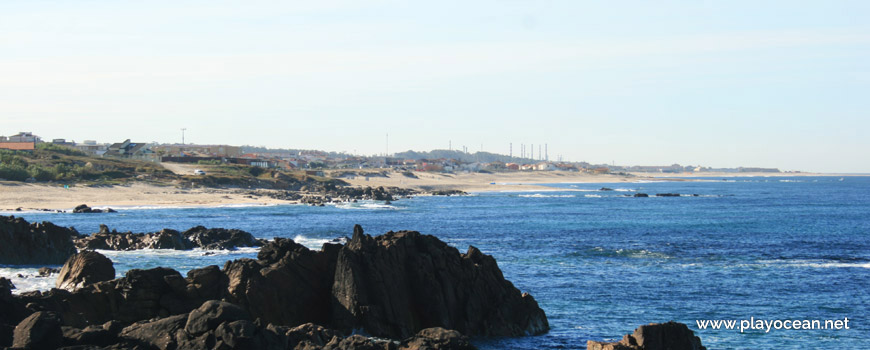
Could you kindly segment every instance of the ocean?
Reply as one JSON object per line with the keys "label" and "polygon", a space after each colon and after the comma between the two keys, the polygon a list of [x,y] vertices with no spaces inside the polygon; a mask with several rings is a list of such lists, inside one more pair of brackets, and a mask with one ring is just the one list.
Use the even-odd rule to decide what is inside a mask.
{"label": "ocean", "polygon": [[[587,339],[616,341],[641,324],[673,320],[687,324],[709,349],[859,348],[870,333],[870,177],[754,177],[750,178],[700,178],[696,181],[594,184],[554,184],[541,187],[541,191],[476,193],[468,196],[426,197],[399,200],[389,205],[367,202],[321,207],[294,205],[193,208],[121,208],[117,214],[9,213],[33,221],[49,221],[87,233],[96,232],[100,223],[120,231],[151,232],[166,228],[182,230],[198,225],[243,229],[261,238],[288,237],[316,250],[323,242],[352,234],[353,224],[361,224],[369,235],[394,230],[414,230],[436,236],[464,252],[470,244],[495,257],[508,280],[535,297],[548,316],[552,331],[542,336],[473,340],[480,349],[585,349]],[[114,262],[119,277],[128,269],[167,266],[185,273],[189,269],[257,255],[253,248],[204,256],[202,251],[159,251],[105,252]],[[700,330],[696,320],[747,320],[751,318],[766,320],[850,320],[848,330]],[[50,288],[55,279],[32,277],[36,267],[18,268],[0,267],[0,275],[11,277],[19,289]],[[654,197],[655,193],[680,193],[680,197]],[[633,198],[634,193],[649,193],[650,198]],[[599,191],[604,186],[614,191]]]}

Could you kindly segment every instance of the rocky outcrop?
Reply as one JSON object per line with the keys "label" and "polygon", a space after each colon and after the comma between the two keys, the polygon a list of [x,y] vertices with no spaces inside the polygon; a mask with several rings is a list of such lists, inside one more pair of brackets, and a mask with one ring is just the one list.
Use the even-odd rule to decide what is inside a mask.
{"label": "rocky outcrop", "polygon": [[[123,278],[105,281],[108,260],[97,253],[85,251],[71,258],[61,271],[58,285],[66,288],[42,292],[30,292],[10,297],[16,313],[0,324],[16,324],[34,310],[56,314],[62,327],[66,346],[83,345],[159,348],[373,349],[469,349],[468,340],[461,335],[514,336],[547,332],[547,318],[530,295],[523,294],[504,278],[494,259],[471,246],[465,255],[434,237],[412,231],[392,232],[376,237],[369,236],[357,225],[352,239],[346,245],[326,243],[320,251],[313,251],[289,239],[276,239],[262,247],[256,259],[241,259],[227,263],[222,271],[216,266],[191,270],[184,279],[176,270],[162,268],[129,270]],[[358,336],[343,337],[356,328],[372,335],[405,341],[384,341]],[[120,331],[118,324],[129,326]]]}
{"label": "rocky outcrop", "polygon": [[253,247],[263,245],[262,241],[255,238],[249,233],[241,230],[217,228],[207,228],[200,226],[189,229],[183,233],[170,229],[164,229],[158,232],[150,233],[139,233],[110,231],[106,225],[100,225],[100,231],[84,237],[78,237],[75,241],[75,245],[80,249],[128,250],[149,249],[161,249],[188,250],[197,247],[209,250],[231,250],[237,247]]}
{"label": "rocky outcrop", "polygon": [[23,219],[12,216],[0,216],[0,264],[11,265],[59,265],[66,261],[69,256],[76,253],[76,249],[72,242],[73,237],[77,237],[78,233],[73,229],[57,226],[49,222],[35,223],[30,223]]}
{"label": "rocky outcrop", "polygon": [[313,251],[289,239],[278,238],[262,247],[257,260],[245,259],[228,262],[223,269],[228,278],[228,299],[247,308],[253,316],[267,322],[284,325],[296,325],[305,323],[330,324],[332,297],[330,292],[332,287],[336,261],[341,245],[325,244],[321,251]]}
{"label": "rocky outcrop", "polygon": [[10,291],[15,288],[14,284],[6,278],[0,277],[0,347],[7,347],[12,345],[13,332],[17,324],[29,314],[23,304],[14,299]]}
{"label": "rocky outcrop", "polygon": [[443,349],[466,350],[475,350],[476,348],[470,343],[468,338],[457,331],[444,329],[439,327],[425,329],[419,332],[414,336],[403,341],[398,349],[403,350],[439,350]]}
{"label": "rocky outcrop", "polygon": [[82,204],[77,206],[73,209],[72,213],[115,213],[116,211],[110,208],[104,209],[105,210],[91,208],[85,204]]}
{"label": "rocky outcrop", "polygon": [[52,274],[56,274],[59,273],[59,269],[55,268],[47,267],[42,267],[38,269],[37,273],[39,277],[48,277],[52,275]]}
{"label": "rocky outcrop", "polygon": [[55,315],[45,312],[36,312],[23,320],[15,327],[12,346],[15,348],[28,349],[55,349],[61,346],[63,341],[61,327]]}
{"label": "rocky outcrop", "polygon": [[339,252],[335,270],[335,279],[332,289],[333,303],[333,324],[340,329],[362,328],[373,335],[391,338],[406,338],[425,328],[440,327],[454,329],[471,336],[518,336],[544,333],[550,329],[545,315],[531,295],[522,293],[504,278],[494,259],[471,246],[465,255],[434,237],[413,231],[389,232],[385,235],[374,237],[367,235],[357,226],[352,239]]}
{"label": "rocky outcrop", "polygon": [[183,232],[183,236],[195,246],[210,250],[221,250],[234,249],[237,247],[253,247],[262,246],[263,242],[255,238],[249,233],[241,230],[235,229],[213,228],[209,229],[202,226],[197,226]]}
{"label": "rocky outcrop", "polygon": [[112,261],[100,253],[92,251],[83,251],[70,257],[63,266],[60,271],[56,283],[57,288],[71,291],[94,283],[111,280],[115,278],[115,271]]}
{"label": "rocky outcrop", "polygon": [[12,281],[4,277],[0,277],[0,297],[11,294],[11,290],[16,288]]}
{"label": "rocky outcrop", "polygon": [[657,192],[656,197],[679,197],[682,196],[678,193],[658,193]]}
{"label": "rocky outcrop", "polygon": [[636,193],[632,196],[636,198],[645,198],[649,197],[649,195],[645,193]]}
{"label": "rocky outcrop", "polygon": [[701,343],[701,340],[684,324],[672,321],[665,323],[654,323],[638,327],[632,334],[627,334],[618,342],[609,343],[605,342],[587,341],[587,350],[707,350]]}
{"label": "rocky outcrop", "polygon": [[65,326],[80,328],[115,320],[125,324],[145,320],[190,312],[207,300],[219,300],[226,289],[226,278],[216,265],[204,268],[191,270],[185,279],[175,270],[164,268],[156,268],[144,270],[137,269],[129,270],[123,278],[86,285],[71,292],[57,288],[47,292],[28,292],[17,296],[18,303],[37,310],[52,311],[58,315]]}

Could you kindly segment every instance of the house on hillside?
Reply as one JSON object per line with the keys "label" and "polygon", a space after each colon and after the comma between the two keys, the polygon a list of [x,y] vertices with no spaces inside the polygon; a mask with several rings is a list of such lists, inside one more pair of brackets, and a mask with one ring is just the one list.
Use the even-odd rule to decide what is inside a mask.
{"label": "house on hillside", "polygon": [[32,132],[19,132],[18,134],[7,137],[3,136],[0,136],[0,149],[19,150],[35,150],[35,144],[41,142],[41,138],[38,136],[32,134]]}
{"label": "house on hillside", "polygon": [[133,143],[129,138],[123,142],[119,143],[115,143],[109,146],[107,151],[102,156],[107,157],[134,159],[157,162],[159,158],[151,149],[149,144],[145,143]]}

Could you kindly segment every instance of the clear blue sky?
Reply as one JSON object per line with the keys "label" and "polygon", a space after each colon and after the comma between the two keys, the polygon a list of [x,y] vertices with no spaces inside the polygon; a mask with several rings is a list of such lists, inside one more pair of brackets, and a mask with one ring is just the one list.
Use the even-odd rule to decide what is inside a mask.
{"label": "clear blue sky", "polygon": [[449,146],[506,153],[509,145],[549,143],[550,157],[631,165],[689,164],[719,167],[764,166],[791,170],[870,173],[870,1],[336,1],[298,1],[295,5],[280,1],[10,1],[0,1],[0,135],[29,130],[45,138],[179,142],[185,126],[188,142],[242,144],[369,153],[385,153],[385,133],[390,135],[389,151],[435,149]]}

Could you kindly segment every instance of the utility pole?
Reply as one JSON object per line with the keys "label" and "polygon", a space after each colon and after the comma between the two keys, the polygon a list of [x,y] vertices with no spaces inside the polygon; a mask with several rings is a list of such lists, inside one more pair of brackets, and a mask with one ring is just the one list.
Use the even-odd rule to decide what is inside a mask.
{"label": "utility pole", "polygon": [[387,132],[386,137],[386,150],[385,157],[389,155],[389,135]]}
{"label": "utility pole", "polygon": [[512,143],[509,143],[509,157],[512,158]]}
{"label": "utility pole", "polygon": [[530,158],[533,162],[534,160],[534,144],[531,144],[530,151]]}
{"label": "utility pole", "polygon": [[545,153],[545,161],[549,162],[548,153],[548,144],[545,143],[545,149],[544,147]]}
{"label": "utility pole", "polygon": [[184,139],[186,128],[182,128],[180,129],[182,132],[182,143],[180,144],[184,145],[185,143],[185,139]]}

